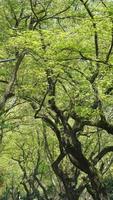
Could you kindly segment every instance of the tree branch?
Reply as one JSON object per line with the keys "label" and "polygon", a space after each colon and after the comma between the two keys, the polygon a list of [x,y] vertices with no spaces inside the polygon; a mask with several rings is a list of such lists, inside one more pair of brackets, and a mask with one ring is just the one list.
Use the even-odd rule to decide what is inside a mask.
{"label": "tree branch", "polygon": [[17,75],[18,70],[23,59],[25,55],[25,51],[23,51],[23,53],[22,51],[18,57],[17,61],[15,65],[14,70],[12,74],[11,79],[9,82],[8,86],[7,86],[3,96],[0,101],[0,108],[1,110],[4,106],[8,98],[9,98],[13,95],[11,95],[12,93],[12,89],[14,85]]}

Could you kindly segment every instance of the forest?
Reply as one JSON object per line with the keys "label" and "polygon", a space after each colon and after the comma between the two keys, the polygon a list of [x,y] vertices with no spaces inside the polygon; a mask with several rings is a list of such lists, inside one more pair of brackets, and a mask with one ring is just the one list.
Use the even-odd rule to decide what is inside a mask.
{"label": "forest", "polygon": [[113,200],[113,1],[111,0],[0,0],[0,200]]}

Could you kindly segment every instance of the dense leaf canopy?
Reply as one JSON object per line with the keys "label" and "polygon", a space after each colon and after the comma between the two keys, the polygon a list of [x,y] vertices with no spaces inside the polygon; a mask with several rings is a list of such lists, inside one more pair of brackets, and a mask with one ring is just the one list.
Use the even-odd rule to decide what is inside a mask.
{"label": "dense leaf canopy", "polygon": [[0,199],[3,200],[36,200],[83,200],[87,199],[102,200],[106,200],[113,199],[112,185],[113,169],[113,109],[113,30],[113,0],[62,0],[0,0],[0,7],[0,86],[0,150],[1,154],[0,159]]}

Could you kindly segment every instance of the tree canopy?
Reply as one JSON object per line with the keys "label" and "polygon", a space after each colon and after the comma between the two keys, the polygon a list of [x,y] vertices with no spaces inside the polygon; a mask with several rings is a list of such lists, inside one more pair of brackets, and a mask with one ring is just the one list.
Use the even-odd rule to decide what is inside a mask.
{"label": "tree canopy", "polygon": [[0,154],[0,199],[3,200],[63,200],[113,200],[112,184],[113,176],[113,76],[113,1],[96,0],[6,0],[0,0],[0,7],[0,69]]}

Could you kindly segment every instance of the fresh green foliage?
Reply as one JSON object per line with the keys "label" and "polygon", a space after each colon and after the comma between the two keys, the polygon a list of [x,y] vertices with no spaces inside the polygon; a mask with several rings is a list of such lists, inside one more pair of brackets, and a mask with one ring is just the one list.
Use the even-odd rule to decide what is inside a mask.
{"label": "fresh green foliage", "polygon": [[48,200],[52,199],[57,200],[69,200],[89,198],[96,200],[106,200],[113,197],[109,191],[112,186],[111,181],[109,177],[113,175],[113,169],[112,165],[113,161],[113,147],[112,143],[113,137],[113,97],[113,69],[113,1],[69,0],[62,1],[58,0],[31,0],[27,1],[15,0],[0,0],[0,26],[1,30],[0,35],[0,137],[0,199],[10,199],[15,200],[22,199],[31,200],[35,199],[44,200]]}

